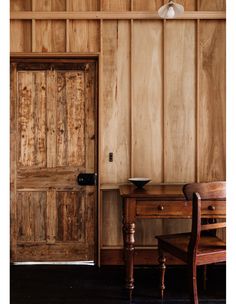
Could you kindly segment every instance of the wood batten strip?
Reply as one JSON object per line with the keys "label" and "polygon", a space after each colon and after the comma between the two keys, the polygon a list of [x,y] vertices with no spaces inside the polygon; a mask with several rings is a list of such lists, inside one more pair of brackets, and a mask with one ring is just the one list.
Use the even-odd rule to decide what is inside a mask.
{"label": "wood batten strip", "polygon": [[[103,20],[100,20],[100,44],[99,51],[100,49],[99,59],[99,63],[98,95],[98,103],[97,108],[98,114],[97,112],[98,122],[98,131],[97,129],[98,135],[98,173],[100,172],[101,164],[101,152],[102,154],[101,147],[101,127],[102,115],[102,111],[100,111],[101,107],[101,103],[103,96]],[[98,232],[98,248],[97,261],[99,268],[101,264],[101,258],[100,251],[102,239],[102,207],[103,201],[101,187],[100,176],[98,176],[98,208],[98,228],[97,226]],[[100,10],[102,10],[102,0],[100,0]]]}
{"label": "wood batten strip", "polygon": [[[32,19],[32,25],[31,36],[32,34],[31,39],[31,45],[32,43],[31,51],[34,52],[36,51],[36,39],[35,35],[36,31],[36,25],[35,27],[36,22],[35,19]],[[32,0],[32,12],[29,12],[32,14],[35,10],[35,0]]]}
{"label": "wood batten strip", "polygon": [[163,79],[162,84],[162,88],[163,92],[162,97],[162,136],[162,181],[164,184],[165,180],[165,105],[166,91],[166,87],[165,82],[166,84],[165,75],[165,50],[166,52],[165,44],[165,40],[166,24],[166,20],[163,20],[163,37],[162,44],[163,42],[162,61],[162,74],[163,72],[162,79]]}
{"label": "wood batten strip", "polygon": [[[15,20],[19,19],[22,20],[28,19],[33,20],[37,19],[42,20],[54,20],[52,19],[61,20],[65,19],[96,20],[103,19],[114,20],[112,19],[119,20],[126,20],[137,19],[150,20],[161,19],[156,12],[143,11],[137,12],[139,11],[130,11],[124,12],[126,11],[118,12],[99,11],[81,12],[57,12],[59,11],[53,12],[33,12],[35,11],[30,12],[24,11],[26,12],[19,12],[11,12],[10,17],[11,20]],[[226,19],[226,11],[185,11],[183,15],[179,17],[174,19],[184,20],[191,19]]]}
{"label": "wood batten strip", "polygon": [[58,53],[54,52],[46,53],[36,52],[32,53],[24,52],[11,52],[10,54],[11,58],[17,59],[21,59],[24,58],[24,59],[28,58],[30,59],[35,58],[44,60],[44,58],[58,58],[62,59],[69,58],[73,59],[76,58],[76,59],[81,58],[79,59],[86,58],[92,58],[97,57],[100,55],[99,52],[92,52],[88,53],[84,52],[76,52],[64,53],[66,52]]}
{"label": "wood batten strip", "polygon": [[[70,52],[69,45],[70,45],[69,40],[69,25],[70,27],[69,21],[70,23],[69,19],[66,19],[66,52]],[[69,4],[68,0],[66,0],[66,12],[67,10],[68,12]]]}
{"label": "wood batten strip", "polygon": [[[130,177],[133,177],[134,172],[133,155],[133,18],[130,22],[130,114],[129,112],[130,118]],[[133,4],[133,1],[132,2]],[[131,6],[132,8],[132,5]]]}
{"label": "wood batten strip", "polygon": [[[199,46],[200,41],[199,38],[200,20],[197,20],[196,29],[196,109],[195,114],[196,112],[196,129],[195,127],[196,133],[196,163],[195,174],[196,182],[197,182],[201,181],[199,179],[199,99],[200,89],[199,70],[199,63],[200,49],[200,44]],[[197,5],[199,5],[199,1],[198,0]]]}

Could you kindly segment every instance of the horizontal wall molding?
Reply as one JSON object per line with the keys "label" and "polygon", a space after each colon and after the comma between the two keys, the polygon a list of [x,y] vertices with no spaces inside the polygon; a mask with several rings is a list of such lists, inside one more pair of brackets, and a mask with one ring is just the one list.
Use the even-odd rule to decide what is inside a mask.
{"label": "horizontal wall molding", "polygon": [[[11,12],[10,17],[11,20],[53,20],[51,19],[60,20],[64,20],[68,19],[75,20],[73,19],[80,20],[98,20],[102,19],[113,20],[113,19],[118,20],[131,20],[135,19],[150,20],[161,19],[156,12],[142,11],[111,12],[94,11],[82,12],[74,12],[70,11],[66,12],[55,12],[49,11],[51,12],[19,11],[14,11],[16,12]],[[179,17],[174,19],[186,20],[203,19],[226,19],[226,11],[186,11],[183,15]]]}
{"label": "horizontal wall molding", "polygon": [[93,57],[99,57],[101,53],[97,52],[84,53],[72,52],[68,53],[64,52],[59,53],[53,52],[44,53],[40,52],[28,53],[30,52],[11,52],[10,55],[10,57],[15,58],[38,58],[64,58],[62,57],[71,58],[79,58],[86,57],[84,58]]}

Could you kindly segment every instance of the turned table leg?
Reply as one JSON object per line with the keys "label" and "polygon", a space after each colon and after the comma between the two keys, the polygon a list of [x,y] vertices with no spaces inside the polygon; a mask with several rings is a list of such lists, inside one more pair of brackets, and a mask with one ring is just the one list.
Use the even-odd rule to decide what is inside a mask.
{"label": "turned table leg", "polygon": [[125,224],[125,227],[123,228],[124,236],[124,253],[125,257],[126,277],[126,287],[128,291],[130,300],[132,299],[132,292],[134,288],[134,278],[133,274],[134,254],[134,239],[135,227],[135,223],[131,223],[129,224]]}
{"label": "turned table leg", "polygon": [[166,263],[166,258],[165,258],[162,250],[160,248],[159,251],[159,258],[158,258],[160,270],[160,292],[161,298],[162,300],[164,296],[165,284],[165,279]]}

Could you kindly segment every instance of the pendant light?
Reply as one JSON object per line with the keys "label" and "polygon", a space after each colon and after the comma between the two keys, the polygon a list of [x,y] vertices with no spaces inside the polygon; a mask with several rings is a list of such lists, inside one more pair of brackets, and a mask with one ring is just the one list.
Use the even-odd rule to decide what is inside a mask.
{"label": "pendant light", "polygon": [[178,4],[171,0],[169,0],[168,3],[160,7],[158,11],[158,15],[162,18],[167,19],[175,18],[183,14],[184,12],[184,7],[182,5]]}

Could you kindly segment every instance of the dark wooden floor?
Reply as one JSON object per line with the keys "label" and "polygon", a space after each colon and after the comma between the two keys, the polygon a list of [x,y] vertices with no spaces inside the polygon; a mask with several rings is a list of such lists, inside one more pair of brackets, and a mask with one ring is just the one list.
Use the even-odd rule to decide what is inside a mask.
{"label": "dark wooden floor", "polygon": [[[40,266],[11,266],[11,304],[82,304],[101,303],[108,304],[112,303],[116,304],[125,303],[129,303],[125,296],[123,288],[124,269],[121,267],[103,267],[99,270],[97,267],[85,266]],[[208,266],[208,272],[207,291],[203,291],[202,284],[202,270],[199,268],[198,277],[198,284],[201,303],[216,303],[221,304],[226,303],[225,298],[225,265],[218,266]],[[133,303],[162,303],[158,298],[158,285],[159,281],[157,268],[137,268],[135,271],[135,283],[136,287],[133,299]],[[165,299],[163,303],[191,303],[188,301],[186,268],[182,267],[169,267],[167,271],[166,280],[167,290]]]}

